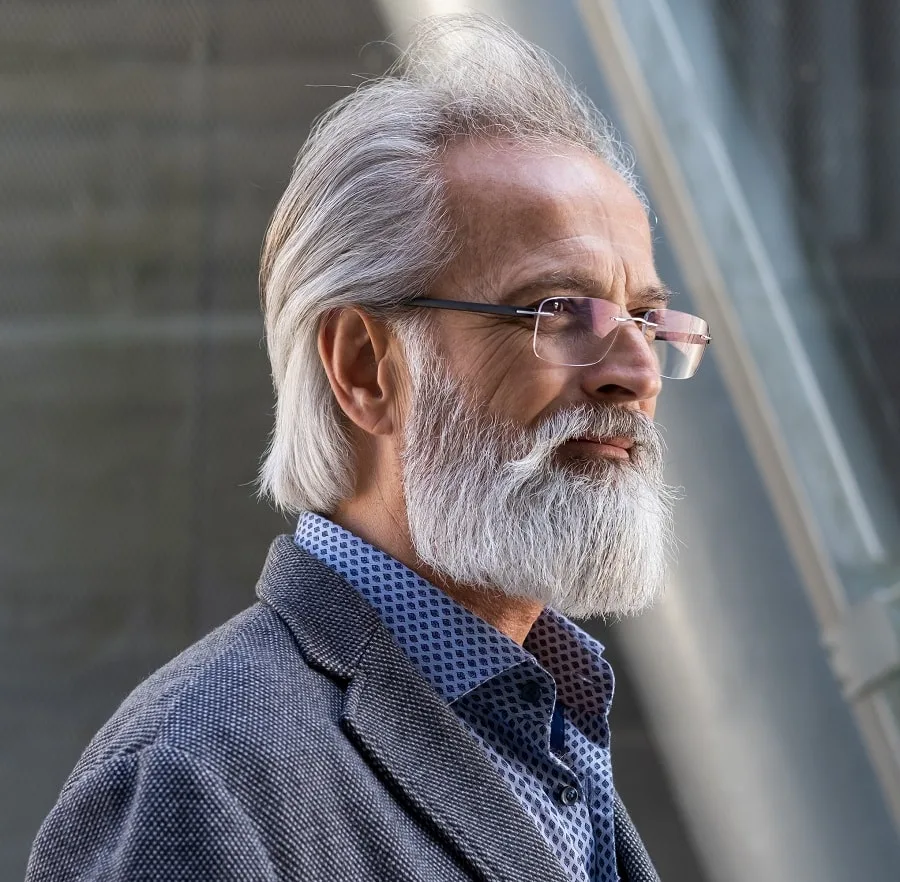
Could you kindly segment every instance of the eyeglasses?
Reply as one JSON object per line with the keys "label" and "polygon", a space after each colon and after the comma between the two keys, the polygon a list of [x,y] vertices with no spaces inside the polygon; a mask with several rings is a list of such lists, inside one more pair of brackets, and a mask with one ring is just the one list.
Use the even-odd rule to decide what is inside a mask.
{"label": "eyeglasses", "polygon": [[427,298],[420,298],[410,301],[411,306],[472,312],[511,318],[534,318],[533,350],[537,357],[553,364],[569,366],[589,366],[601,362],[611,349],[621,326],[632,324],[640,330],[656,360],[661,378],[684,379],[693,376],[711,339],[708,324],[697,316],[665,308],[650,309],[637,316],[629,314],[622,306],[601,298],[577,296],[573,297],[553,297],[541,301],[536,308]]}

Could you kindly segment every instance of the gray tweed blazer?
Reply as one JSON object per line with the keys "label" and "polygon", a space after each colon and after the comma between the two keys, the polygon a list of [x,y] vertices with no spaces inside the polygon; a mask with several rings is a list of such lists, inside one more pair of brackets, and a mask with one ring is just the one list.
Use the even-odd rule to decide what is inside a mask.
{"label": "gray tweed blazer", "polygon": [[[88,746],[36,837],[27,871],[27,882],[118,880],[137,882],[236,880],[349,880],[473,880],[565,882],[565,873],[538,829],[453,713],[410,664],[366,601],[347,583],[284,536],[274,541],[257,589],[259,602],[190,648],[138,686]],[[615,833],[620,872],[626,882],[656,882],[657,877],[622,803],[617,798]]]}

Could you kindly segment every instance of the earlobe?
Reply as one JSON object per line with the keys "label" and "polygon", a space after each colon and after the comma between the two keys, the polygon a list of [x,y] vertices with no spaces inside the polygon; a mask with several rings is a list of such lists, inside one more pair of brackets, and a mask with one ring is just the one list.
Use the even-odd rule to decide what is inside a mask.
{"label": "earlobe", "polygon": [[335,311],[325,319],[320,327],[317,341],[319,353],[337,402],[349,419],[362,430],[373,435],[393,434],[392,399],[394,392],[393,373],[390,369],[390,335],[382,323],[356,308],[345,308]]}

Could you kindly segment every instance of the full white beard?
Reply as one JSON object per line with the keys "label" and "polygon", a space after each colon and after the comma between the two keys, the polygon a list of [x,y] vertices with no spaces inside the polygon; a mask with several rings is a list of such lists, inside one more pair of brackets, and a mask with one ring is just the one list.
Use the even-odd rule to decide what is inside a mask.
{"label": "full white beard", "polygon": [[[404,489],[411,540],[420,560],[437,573],[460,584],[495,589],[509,596],[530,598],[572,617],[623,616],[646,608],[663,592],[669,553],[673,547],[672,510],[675,493],[662,479],[664,444],[652,421],[641,413],[610,405],[581,406],[558,412],[536,428],[524,428],[490,415],[469,397],[435,356],[415,360],[413,402],[405,430]],[[583,436],[635,438],[629,461],[600,460],[558,461],[553,454],[567,440]]]}

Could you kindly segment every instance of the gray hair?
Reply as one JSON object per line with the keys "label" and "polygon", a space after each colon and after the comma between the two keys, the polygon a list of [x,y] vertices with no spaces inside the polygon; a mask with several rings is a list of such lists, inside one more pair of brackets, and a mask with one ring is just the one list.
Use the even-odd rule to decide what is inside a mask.
{"label": "gray hair", "polygon": [[336,309],[356,305],[385,320],[407,346],[422,335],[424,324],[402,309],[403,304],[425,293],[454,255],[454,231],[447,208],[441,159],[448,146],[462,139],[495,139],[533,147],[569,145],[598,154],[645,201],[634,178],[632,160],[601,113],[556,68],[551,57],[504,25],[484,16],[458,15],[426,19],[418,26],[408,47],[385,76],[366,82],[327,111],[317,122],[295,162],[292,176],[270,222],[262,252],[260,285],[267,344],[277,401],[274,431],[260,471],[260,492],[285,511],[313,510],[328,514],[353,492],[356,466],[344,416],[333,395],[316,347],[322,319]]}

